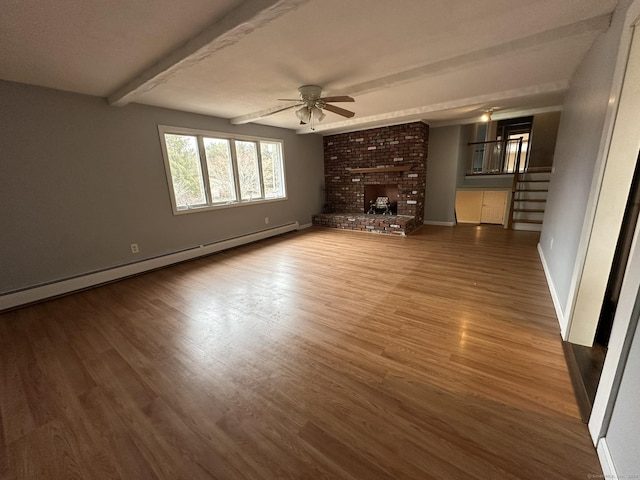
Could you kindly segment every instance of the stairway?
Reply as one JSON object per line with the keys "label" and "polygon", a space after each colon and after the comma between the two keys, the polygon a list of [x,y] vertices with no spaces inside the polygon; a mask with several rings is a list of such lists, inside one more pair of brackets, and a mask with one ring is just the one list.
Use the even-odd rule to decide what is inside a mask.
{"label": "stairway", "polygon": [[511,206],[511,218],[510,224],[512,229],[518,230],[541,231],[546,203],[551,171],[551,167],[545,167],[543,168],[530,169],[525,173],[516,174],[514,181],[514,185]]}

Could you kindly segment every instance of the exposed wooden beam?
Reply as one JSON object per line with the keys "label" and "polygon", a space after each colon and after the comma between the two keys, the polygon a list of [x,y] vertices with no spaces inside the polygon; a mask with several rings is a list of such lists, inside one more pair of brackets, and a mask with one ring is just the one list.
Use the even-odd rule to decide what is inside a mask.
{"label": "exposed wooden beam", "polygon": [[410,121],[418,121],[427,114],[473,105],[480,105],[498,102],[502,100],[563,91],[567,89],[569,85],[567,81],[558,81],[530,87],[521,88],[464,98],[449,102],[445,102],[369,116],[353,118],[331,123],[316,123],[313,132],[308,124],[296,130],[297,134],[318,133],[322,132],[329,133],[338,129],[343,133],[349,131],[348,127],[353,126],[353,131],[374,126],[384,126],[393,125]]}
{"label": "exposed wooden beam", "polygon": [[306,3],[309,0],[248,0],[222,18],[211,24],[188,41],[168,54],[127,82],[107,97],[108,103],[114,106],[123,106],[133,101],[138,96],[169,80],[172,76],[184,69],[196,64],[210,56],[217,51],[235,44],[253,31],[263,27],[272,21]]}
{"label": "exposed wooden beam", "polygon": [[609,27],[611,20],[611,14],[606,14],[532,35],[453,57],[434,62],[373,80],[350,86],[347,93],[352,96],[359,95],[391,86],[438,74],[439,75],[469,67],[473,65],[486,63],[488,60],[516,52],[523,51],[533,48],[538,48],[542,45],[567,39],[576,36],[605,30]]}
{"label": "exposed wooden beam", "polygon": [[[542,45],[576,36],[605,30],[610,26],[611,14],[606,14],[563,26],[507,42],[453,57],[434,62],[351,86],[333,94],[338,95],[345,94],[356,96],[427,77],[435,75],[439,75],[484,63],[491,59],[516,52],[538,47]],[[255,121],[275,112],[282,110],[278,107],[262,110],[230,119],[231,124],[241,124]],[[361,124],[362,117],[351,120],[347,120],[326,125],[325,130],[354,123]],[[436,110],[426,107],[425,112],[416,112],[399,111],[387,114],[394,118],[399,118],[418,113],[423,113]],[[298,133],[312,133],[309,127],[303,127],[297,130]],[[323,130],[322,125],[315,125],[315,132]],[[543,86],[543,91],[548,86]],[[562,89],[567,87],[563,84]]]}

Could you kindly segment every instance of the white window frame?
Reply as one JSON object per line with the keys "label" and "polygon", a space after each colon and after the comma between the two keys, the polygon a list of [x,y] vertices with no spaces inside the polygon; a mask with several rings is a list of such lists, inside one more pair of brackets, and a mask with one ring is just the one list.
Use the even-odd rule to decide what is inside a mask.
{"label": "white window frame", "polygon": [[[173,213],[177,215],[257,204],[284,201],[288,199],[287,191],[284,146],[283,140],[271,138],[241,135],[205,130],[163,125],[158,125],[161,146]],[[165,139],[165,134],[195,136],[197,140],[202,178],[205,189],[206,204],[199,206],[195,206],[184,209],[178,209]],[[203,139],[205,137],[228,140],[229,142],[234,181],[236,200],[224,203],[214,203],[211,198],[208,170]],[[235,143],[236,140],[256,143],[256,151],[258,158],[258,171],[262,197],[253,199],[242,199],[241,194]],[[282,163],[282,179],[284,196],[275,198],[265,198],[265,193],[262,166],[261,147],[260,142],[278,143],[280,147],[280,152]]]}

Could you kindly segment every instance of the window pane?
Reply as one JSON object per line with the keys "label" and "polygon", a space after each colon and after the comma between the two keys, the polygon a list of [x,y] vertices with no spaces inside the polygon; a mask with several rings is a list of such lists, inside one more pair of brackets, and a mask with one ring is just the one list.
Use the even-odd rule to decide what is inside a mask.
{"label": "window pane", "polygon": [[262,194],[260,185],[259,172],[256,143],[245,141],[235,141],[236,150],[241,199],[244,201],[262,198]]}
{"label": "window pane", "polygon": [[205,191],[199,153],[197,143],[197,138],[193,136],[170,134],[164,134],[167,151],[176,203],[176,207],[180,210],[195,206],[200,206],[206,204]]}
{"label": "window pane", "polygon": [[209,179],[212,203],[224,203],[236,201],[236,196],[232,163],[229,142],[225,139],[205,138],[203,139],[205,150]]}
{"label": "window pane", "polygon": [[265,198],[281,198],[285,196],[284,185],[284,180],[281,150],[281,144],[274,142],[261,142],[261,152],[263,180],[265,192]]}

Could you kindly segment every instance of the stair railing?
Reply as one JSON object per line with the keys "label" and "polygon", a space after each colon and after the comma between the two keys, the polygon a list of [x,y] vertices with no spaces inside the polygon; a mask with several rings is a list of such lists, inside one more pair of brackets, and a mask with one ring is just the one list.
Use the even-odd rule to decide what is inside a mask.
{"label": "stair railing", "polygon": [[515,199],[518,188],[522,147],[523,139],[521,136],[518,140],[518,146],[517,150],[515,168],[514,168],[512,184],[510,205],[507,228],[511,229],[513,224],[514,214]]}
{"label": "stair railing", "polygon": [[[469,142],[468,146],[472,148],[469,158],[469,164],[467,170],[467,175],[483,175],[510,174],[519,171],[522,155],[522,151],[523,139],[520,137],[516,139],[504,140],[493,140],[481,142]],[[510,167],[514,153],[516,158],[515,164],[512,169]]]}

